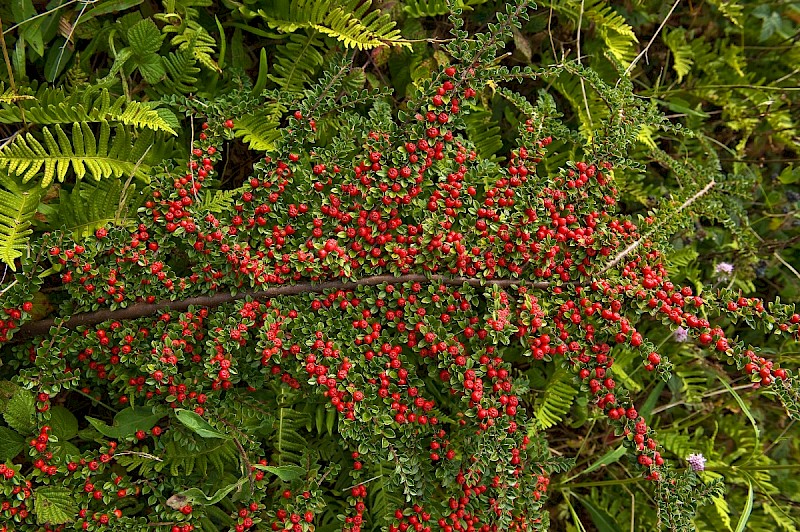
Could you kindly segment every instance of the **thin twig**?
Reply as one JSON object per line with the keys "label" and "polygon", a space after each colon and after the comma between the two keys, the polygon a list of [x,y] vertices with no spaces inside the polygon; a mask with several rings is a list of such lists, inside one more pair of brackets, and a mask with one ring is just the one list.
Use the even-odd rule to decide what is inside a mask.
{"label": "thin twig", "polygon": [[778,260],[792,272],[794,273],[794,275],[800,279],[800,272],[796,269],[789,263],[782,258],[780,254],[776,251],[773,254]]}
{"label": "thin twig", "polygon": [[634,59],[624,72],[624,76],[627,76],[632,70],[635,66],[638,61],[646,54],[656,38],[659,34],[672,14],[675,10],[680,2],[680,0],[676,0],[669,12],[653,35],[648,43],[644,49]]}
{"label": "thin twig", "polygon": [[[616,256],[597,274],[598,276],[603,274],[618,264],[628,255],[640,246],[644,242],[646,241],[648,236],[660,228],[660,224],[631,244]],[[684,202],[677,210],[675,214],[679,213],[707,193],[716,185],[716,181],[712,179],[706,186]]]}
{"label": "thin twig", "polygon": [[[68,6],[79,1],[80,0],[71,0],[63,4],[57,6],[52,9],[36,15],[30,18],[20,22],[14,25],[3,31],[1,27],[0,29],[1,34],[4,35],[23,25],[36,19]],[[91,1],[86,3],[92,3]]]}

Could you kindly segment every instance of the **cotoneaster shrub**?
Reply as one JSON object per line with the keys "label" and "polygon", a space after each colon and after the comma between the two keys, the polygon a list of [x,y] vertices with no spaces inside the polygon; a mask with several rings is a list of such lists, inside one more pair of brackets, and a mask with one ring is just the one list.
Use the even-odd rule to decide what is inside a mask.
{"label": "cotoneaster shrub", "polygon": [[[614,171],[640,164],[628,155],[643,127],[681,133],[654,109],[633,96],[627,79],[614,88],[575,63],[540,70],[497,67],[496,54],[525,13],[524,5],[511,6],[487,32],[470,39],[454,16],[456,40],[445,47],[453,65],[435,71],[404,111],[394,116],[381,91],[348,92],[346,62],[331,65],[322,80],[302,97],[271,90],[254,99],[248,87],[216,100],[182,102],[199,124],[190,160],[149,168],[150,181],[133,224],[103,226],[84,238],[63,232],[47,233],[20,262],[17,277],[3,288],[1,426],[3,490],[0,512],[7,530],[379,530],[546,530],[550,480],[574,466],[570,458],[551,454],[542,430],[559,410],[559,393],[585,392],[625,446],[633,468],[650,482],[663,526],[687,530],[696,507],[721,493],[722,485],[663,462],[657,436],[614,376],[614,359],[624,348],[640,355],[643,368],[668,379],[671,363],[639,329],[652,321],[683,330],[709,352],[780,396],[792,418],[797,419],[797,384],[793,374],[725,333],[709,318],[718,314],[796,338],[800,316],[789,306],[767,303],[722,289],[703,293],[671,282],[663,256],[668,235],[691,226],[693,217],[719,218],[727,195],[740,193],[737,177],[710,171],[656,211],[636,220],[617,214]],[[206,194],[221,178],[224,141],[232,137],[238,114],[267,99],[287,103],[275,142],[241,189]],[[578,77],[606,103],[609,115],[590,144],[560,124],[554,102],[544,93],[534,105],[508,88],[531,78],[556,78],[562,71]],[[503,165],[481,157],[463,133],[473,102],[489,85],[529,117],[520,127],[517,145]],[[543,392],[554,397],[536,412],[521,366],[543,364],[572,376]],[[53,320],[33,320],[36,293],[49,275],[57,275],[67,291]],[[554,138],[584,154],[554,172],[540,171]],[[325,145],[317,143],[317,122],[333,114],[342,122],[341,132]],[[696,172],[658,153],[659,160],[684,176]],[[88,396],[96,407],[70,408],[75,396]]]}

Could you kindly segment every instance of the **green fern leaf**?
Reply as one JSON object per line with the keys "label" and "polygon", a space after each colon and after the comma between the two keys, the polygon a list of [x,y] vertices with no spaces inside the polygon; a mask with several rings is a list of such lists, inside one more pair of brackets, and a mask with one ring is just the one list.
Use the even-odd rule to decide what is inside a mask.
{"label": "green fern leaf", "polygon": [[322,46],[322,42],[318,32],[312,31],[307,34],[297,33],[290,36],[288,42],[277,50],[273,68],[274,73],[267,76],[282,89],[293,93],[300,92],[311,82],[314,74],[323,63],[323,57],[319,50]]}
{"label": "green fern leaf", "polygon": [[272,2],[266,7],[259,9],[257,13],[273,28],[290,33],[302,28],[311,28],[335,38],[349,48],[356,48],[362,50],[391,45],[410,46],[400,39],[400,33],[388,14],[381,14],[376,10],[370,11],[371,1],[348,0],[343,2],[334,2],[330,0],[278,0]]}
{"label": "green fern leaf", "polygon": [[730,509],[726,499],[724,497],[716,496],[712,497],[713,507],[717,517],[719,518],[719,525],[725,530],[732,531],[731,522]]}
{"label": "green fern leaf", "polygon": [[15,89],[11,88],[6,89],[3,83],[0,83],[0,104],[10,104],[15,103],[19,101],[33,98],[33,96],[24,94],[19,94]]}
{"label": "green fern leaf", "polygon": [[579,389],[571,383],[573,376],[569,371],[563,368],[558,368],[547,382],[544,392],[537,399],[534,408],[538,428],[545,429],[553,426],[562,421],[578,394]]}
{"label": "green fern leaf", "polygon": [[555,1],[548,3],[554,10],[566,16],[576,23],[580,17],[586,25],[587,20],[594,24],[596,31],[606,45],[610,54],[618,61],[623,64],[629,64],[636,54],[636,46],[638,40],[632,28],[619,13],[612,8],[613,3],[602,0],[568,0],[564,1]]}
{"label": "green fern leaf", "polygon": [[100,124],[98,138],[86,122],[74,123],[72,127],[71,141],[58,124],[51,128],[42,128],[43,143],[39,142],[31,133],[21,135],[0,151],[0,167],[11,175],[21,176],[22,183],[26,183],[43,170],[41,186],[48,187],[56,177],[62,182],[71,167],[77,179],[83,178],[88,171],[95,180],[110,177],[134,175],[147,180],[146,167],[141,164],[141,159],[147,151],[152,142],[152,134],[143,134],[134,142],[130,133],[122,126],[117,127],[112,141],[110,125],[104,119]]}
{"label": "green fern leaf", "polygon": [[480,157],[488,159],[494,159],[495,154],[502,149],[501,129],[498,123],[492,120],[492,114],[487,110],[480,108],[476,108],[470,110],[463,118],[467,128],[467,134],[470,140],[475,144],[477,153]]}
{"label": "green fern leaf", "polygon": [[673,54],[673,67],[678,76],[678,82],[680,83],[686,74],[690,72],[694,62],[694,56],[692,48],[687,42],[685,29],[677,28],[670,31],[665,31],[662,36],[663,40]]}
{"label": "green fern leaf", "polygon": [[48,216],[49,225],[55,227],[63,227],[77,239],[92,234],[97,228],[112,224],[118,225],[131,221],[123,216],[131,208],[130,201],[136,185],[131,184],[125,189],[121,180],[108,179],[95,183],[84,181],[79,181],[70,192],[60,191],[59,202],[54,206],[48,205],[41,209],[45,215],[52,213],[52,218]]}
{"label": "green fern leaf", "polygon": [[667,258],[668,262],[675,268],[685,268],[695,260],[699,255],[699,254],[694,247],[687,247],[675,251],[669,254]]}
{"label": "green fern leaf", "polygon": [[163,59],[166,75],[161,84],[164,88],[158,87],[166,94],[177,92],[185,94],[195,92],[195,86],[199,79],[195,76],[200,72],[200,68],[196,66],[196,61],[190,49],[180,49],[179,50],[171,52]]}
{"label": "green fern leaf", "polygon": [[280,126],[279,114],[265,112],[267,113],[249,114],[236,119],[234,131],[235,136],[242,139],[252,150],[259,151],[267,151],[273,149],[274,143],[280,136],[279,126]]}
{"label": "green fern leaf", "polygon": [[196,60],[202,65],[210,70],[221,73],[222,71],[217,63],[212,57],[215,52],[216,41],[200,24],[195,21],[189,21],[183,31],[174,36],[170,42],[174,45],[178,45],[180,50],[190,51]]}
{"label": "green fern leaf", "polygon": [[14,260],[22,256],[28,245],[28,239],[32,233],[31,224],[44,191],[39,187],[34,186],[28,187],[13,186],[13,181],[5,179],[4,183],[12,185],[8,189],[0,188],[0,261],[14,269]]}
{"label": "green fern leaf", "polygon": [[98,122],[102,120],[121,123],[139,128],[145,127],[157,131],[165,131],[173,135],[178,134],[151,104],[134,101],[128,102],[125,97],[121,96],[112,102],[108,90],[91,87],[67,96],[63,89],[43,87],[20,105],[10,105],[0,100],[0,123],[21,123],[24,110],[25,120],[41,125],[47,125],[80,122]]}

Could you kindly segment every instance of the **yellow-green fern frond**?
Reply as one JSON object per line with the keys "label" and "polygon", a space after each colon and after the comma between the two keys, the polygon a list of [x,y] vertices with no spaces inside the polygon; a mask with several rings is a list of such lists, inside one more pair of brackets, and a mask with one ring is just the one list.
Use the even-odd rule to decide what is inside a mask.
{"label": "yellow-green fern frond", "polygon": [[262,110],[261,112],[250,114],[237,118],[235,124],[234,133],[236,137],[240,138],[248,145],[250,149],[257,151],[266,151],[271,150],[274,146],[274,141],[280,137],[280,114],[271,113],[266,110]]}
{"label": "yellow-green fern frond", "polygon": [[11,88],[5,89],[4,84],[0,83],[0,104],[11,104],[22,100],[29,99],[34,98],[30,95],[18,94],[16,90]]}
{"label": "yellow-green fern frond", "polygon": [[356,48],[361,50],[397,44],[409,46],[401,40],[399,29],[395,29],[395,23],[388,14],[382,14],[377,10],[370,11],[371,1],[348,0],[343,2],[335,2],[331,0],[278,0],[269,3],[267,7],[259,9],[257,13],[273,28],[290,33],[302,28],[311,28],[335,38],[349,48]]}
{"label": "yellow-green fern frond", "polygon": [[32,233],[31,224],[44,191],[40,188],[35,186],[29,187],[19,186],[12,180],[6,179],[1,182],[8,187],[0,186],[0,261],[14,269],[14,260],[22,256],[28,245],[28,238]]}
{"label": "yellow-green fern frond", "polygon": [[222,72],[219,66],[212,56],[215,52],[216,40],[198,23],[194,21],[189,21],[184,30],[173,37],[171,43],[175,45],[179,45],[179,50],[188,50],[200,64],[209,69],[220,73]]}
{"label": "yellow-green fern frond", "polygon": [[64,124],[79,122],[99,122],[104,120],[156,131],[164,131],[177,136],[175,131],[156,109],[147,104],[135,101],[128,102],[124,96],[112,100],[108,90],[89,89],[66,96],[63,89],[43,87],[33,95],[28,95],[22,105],[13,105],[0,99],[0,123],[23,123],[23,112],[26,121],[41,125]]}
{"label": "yellow-green fern frond", "polygon": [[560,367],[550,378],[547,383],[544,392],[537,399],[535,405],[535,416],[538,428],[546,429],[559,423],[569,411],[579,391],[577,387],[572,384],[573,376],[569,371]]}
{"label": "yellow-green fern frond", "polygon": [[685,75],[689,73],[694,63],[694,56],[692,48],[688,43],[686,37],[686,30],[679,28],[669,31],[665,31],[662,36],[663,41],[667,45],[673,56],[673,67],[678,76],[678,82],[681,82]]}
{"label": "yellow-green fern frond", "polygon": [[42,171],[41,186],[48,187],[56,177],[62,182],[71,168],[77,179],[83,178],[88,171],[94,179],[134,175],[147,180],[147,167],[141,163],[152,142],[152,134],[141,134],[135,141],[125,127],[117,125],[112,139],[111,128],[107,121],[101,121],[97,136],[87,122],[74,123],[69,137],[58,124],[50,128],[42,128],[43,142],[38,141],[31,133],[18,136],[0,152],[0,167],[7,175],[18,176],[25,184]]}
{"label": "yellow-green fern frond", "polygon": [[122,180],[112,179],[107,179],[94,183],[80,180],[70,192],[60,190],[59,201],[56,205],[43,205],[41,210],[48,219],[48,224],[53,227],[61,227],[72,234],[75,239],[91,235],[97,228],[112,224],[119,225],[131,221],[125,217],[130,208],[130,201],[136,186],[132,183],[126,188]]}
{"label": "yellow-green fern frond", "polygon": [[550,6],[557,12],[566,16],[575,22],[582,18],[584,24],[591,23],[608,48],[609,53],[624,65],[630,64],[636,54],[636,46],[638,40],[632,28],[619,13],[614,10],[612,2],[601,0],[568,0],[550,2]]}

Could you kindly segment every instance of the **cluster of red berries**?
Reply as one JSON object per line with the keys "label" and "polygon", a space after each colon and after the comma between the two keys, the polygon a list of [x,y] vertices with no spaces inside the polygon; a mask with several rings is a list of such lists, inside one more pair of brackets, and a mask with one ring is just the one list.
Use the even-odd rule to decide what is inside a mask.
{"label": "cluster of red berries", "polygon": [[22,304],[20,308],[3,308],[1,316],[5,315],[0,321],[0,344],[9,340],[11,333],[19,327],[20,323],[33,309],[33,302],[27,301]]}

